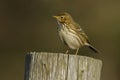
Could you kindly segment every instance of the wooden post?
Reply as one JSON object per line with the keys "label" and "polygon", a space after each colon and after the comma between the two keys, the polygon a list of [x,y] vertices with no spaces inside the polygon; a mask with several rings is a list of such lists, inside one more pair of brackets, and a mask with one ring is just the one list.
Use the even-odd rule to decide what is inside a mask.
{"label": "wooden post", "polygon": [[102,61],[97,59],[90,58],[90,57],[75,55],[71,55],[59,53],[55,53],[39,52],[32,52],[26,55],[25,72],[25,79],[23,80],[100,80],[100,76],[102,64]]}

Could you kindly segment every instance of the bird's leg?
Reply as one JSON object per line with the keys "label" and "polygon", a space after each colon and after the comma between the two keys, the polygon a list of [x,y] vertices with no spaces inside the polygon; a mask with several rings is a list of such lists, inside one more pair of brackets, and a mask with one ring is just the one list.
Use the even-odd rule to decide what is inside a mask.
{"label": "bird's leg", "polygon": [[69,50],[68,48],[65,53],[66,54],[68,54]]}
{"label": "bird's leg", "polygon": [[76,51],[76,56],[79,50],[79,47]]}

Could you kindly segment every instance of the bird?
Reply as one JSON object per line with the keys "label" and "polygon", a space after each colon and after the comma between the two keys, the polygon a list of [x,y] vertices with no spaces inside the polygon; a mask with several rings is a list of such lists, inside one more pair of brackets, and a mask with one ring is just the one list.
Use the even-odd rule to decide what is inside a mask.
{"label": "bird", "polygon": [[53,16],[57,21],[58,24],[57,31],[59,35],[61,41],[66,45],[67,45],[68,48],[65,53],[67,54],[69,51],[69,49],[76,50],[75,54],[77,55],[80,48],[84,47],[82,46],[86,46],[88,47],[96,53],[100,53],[99,52],[96,48],[92,46],[88,38],[88,37],[83,30],[79,24],[74,21],[71,15],[67,12],[62,12],[58,14]]}

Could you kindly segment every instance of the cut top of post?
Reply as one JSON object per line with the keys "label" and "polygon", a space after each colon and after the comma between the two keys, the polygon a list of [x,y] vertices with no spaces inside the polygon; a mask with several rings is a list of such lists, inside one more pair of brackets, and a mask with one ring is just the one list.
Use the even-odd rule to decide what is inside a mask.
{"label": "cut top of post", "polygon": [[55,53],[39,52],[40,53],[36,52],[32,52],[26,55],[25,76],[25,80],[100,80],[100,76],[102,65],[102,61],[100,60],[89,57],[76,55],[72,55],[59,53]]}

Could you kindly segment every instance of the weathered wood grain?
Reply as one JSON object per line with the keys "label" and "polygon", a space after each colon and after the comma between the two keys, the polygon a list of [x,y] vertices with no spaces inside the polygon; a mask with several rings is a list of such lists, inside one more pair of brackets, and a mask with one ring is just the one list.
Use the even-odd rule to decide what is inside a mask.
{"label": "weathered wood grain", "polygon": [[90,57],[75,55],[71,55],[59,53],[54,53],[38,52],[32,52],[26,55],[25,74],[25,76],[24,80],[100,80],[100,76],[102,64],[102,61],[97,59],[90,58]]}

